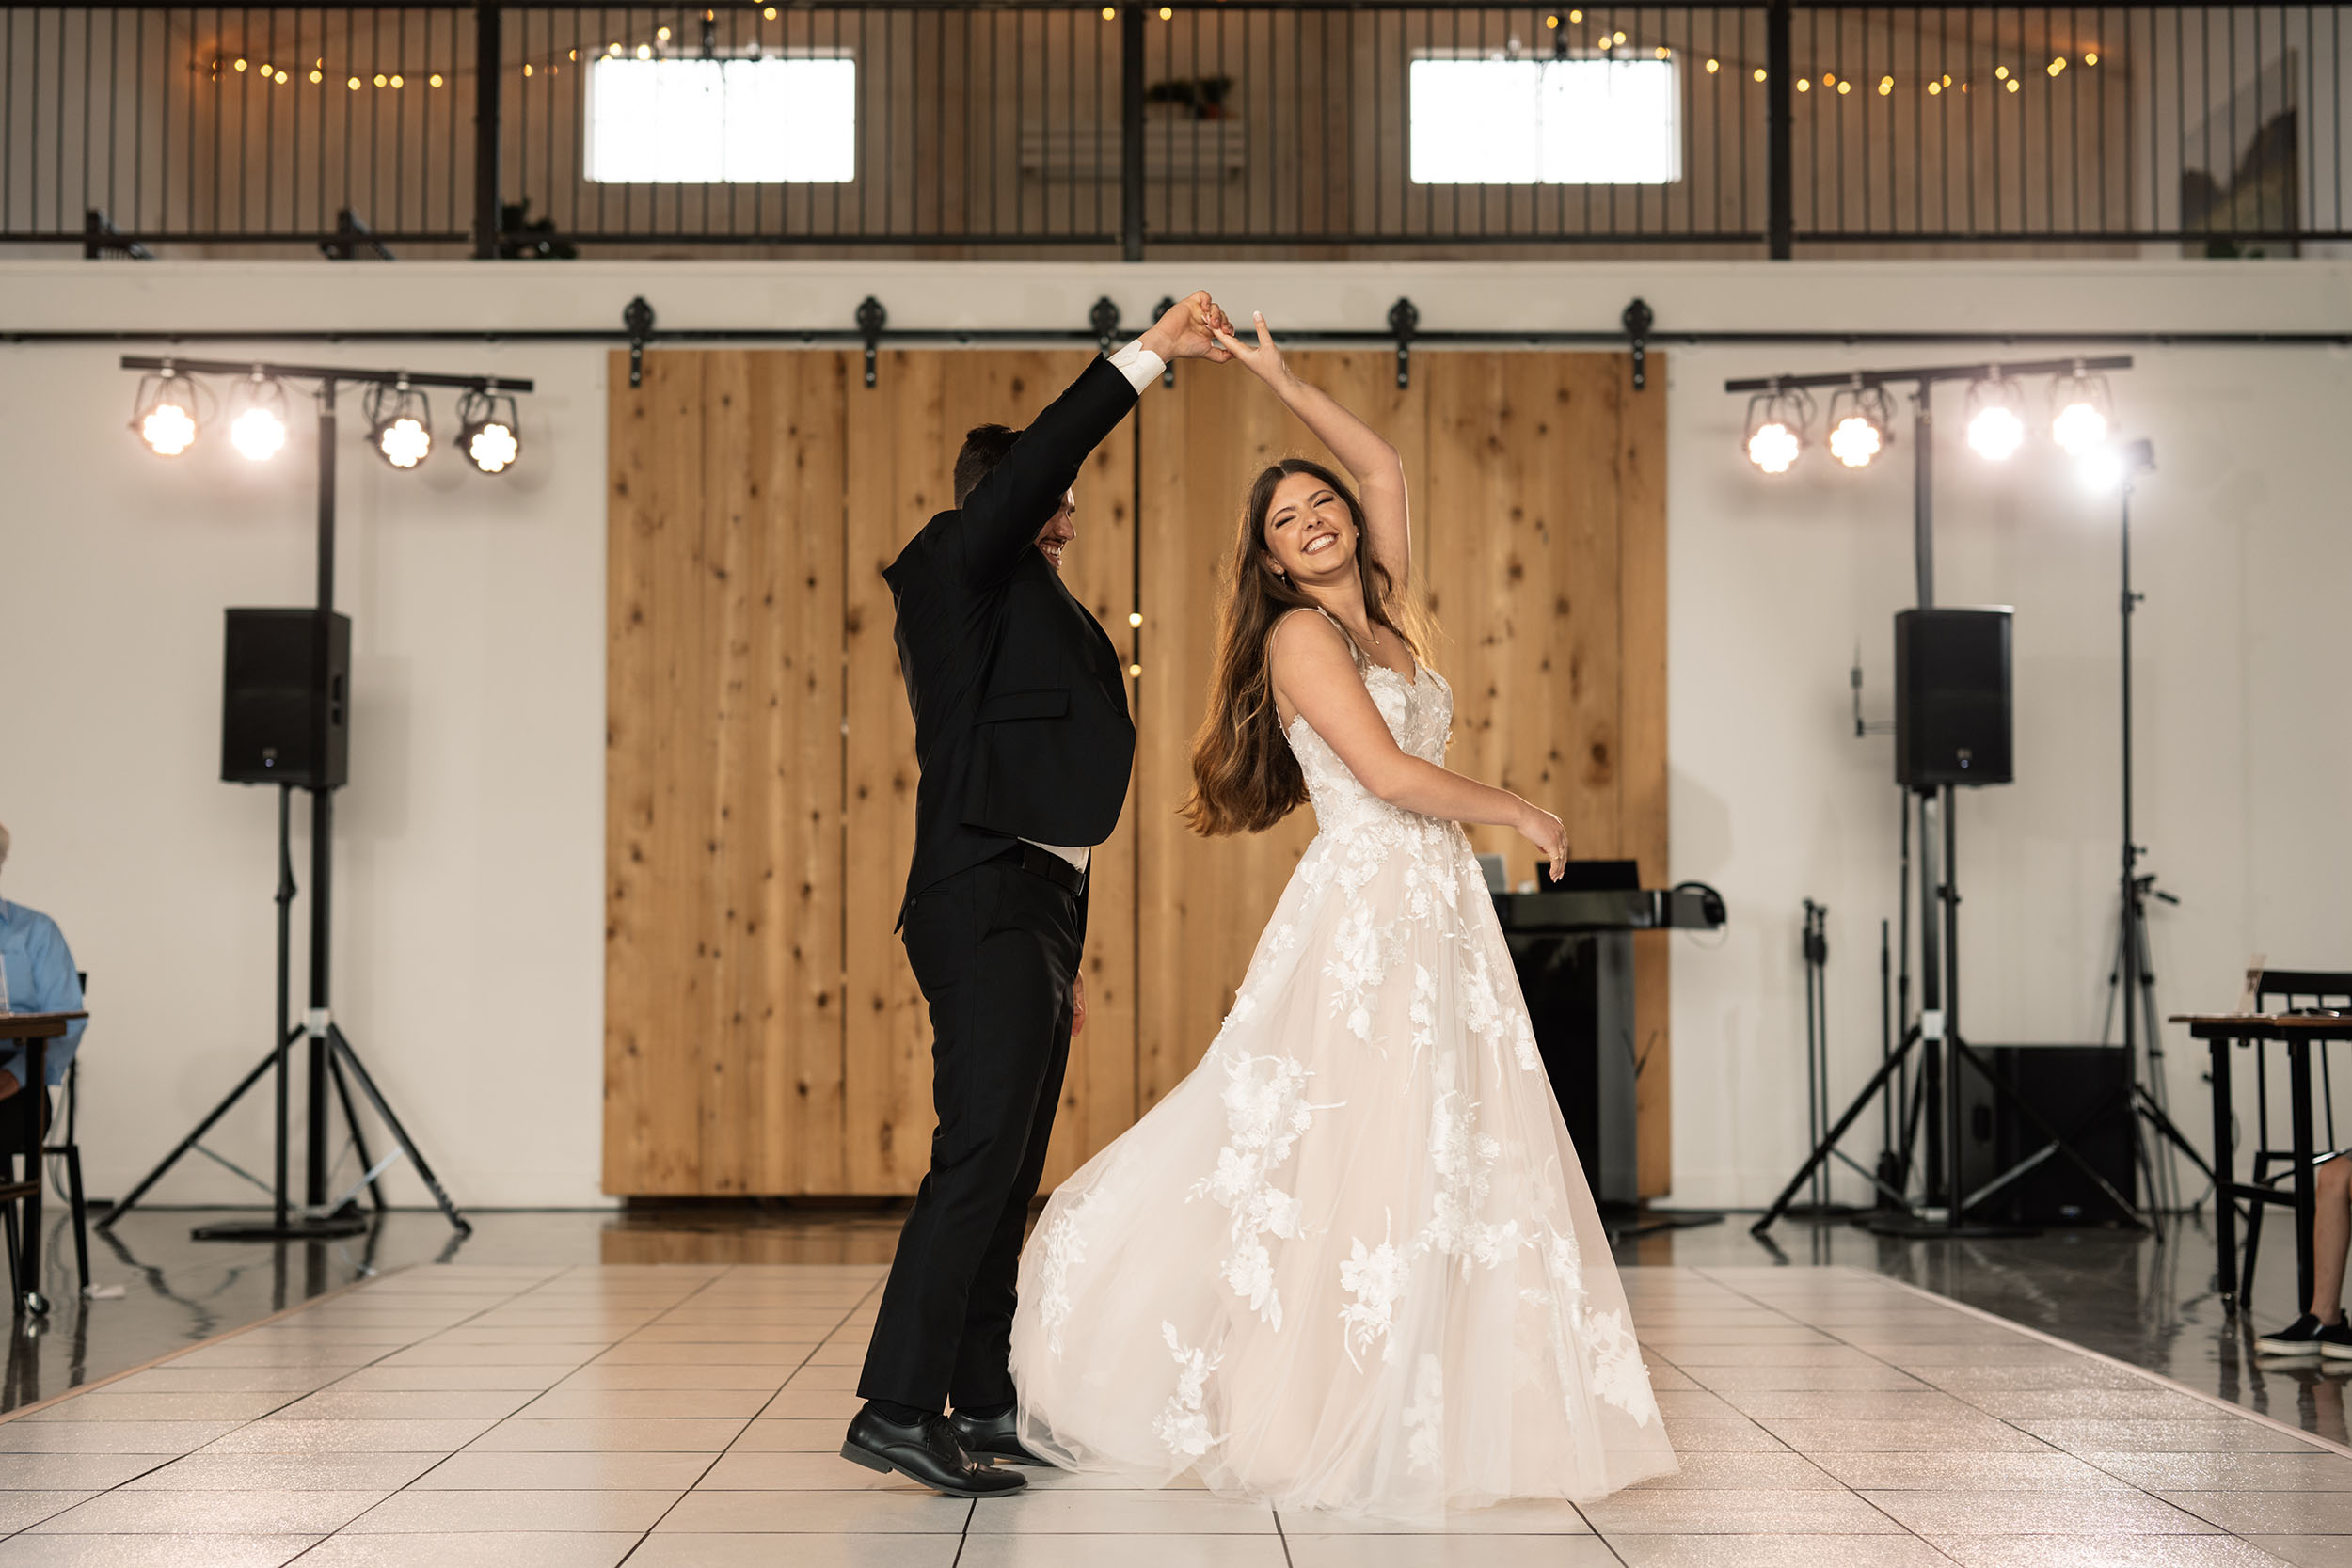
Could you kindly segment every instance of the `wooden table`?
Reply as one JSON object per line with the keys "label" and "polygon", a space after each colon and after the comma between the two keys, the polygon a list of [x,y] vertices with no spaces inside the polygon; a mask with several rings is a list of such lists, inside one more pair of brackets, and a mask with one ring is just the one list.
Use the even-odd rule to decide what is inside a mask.
{"label": "wooden table", "polygon": [[[2313,1044],[2352,1038],[2352,1014],[2286,1014],[2173,1015],[2171,1022],[2187,1025],[2192,1037],[2206,1041],[2210,1051],[2219,1284],[2224,1309],[2233,1311],[2239,1307],[2235,1201],[2287,1205],[2294,1210],[2298,1265],[2296,1313],[2306,1310],[2313,1287],[2312,1219],[2315,1212],[2313,1113],[2310,1059]],[[2287,1047],[2290,1083],[2294,1191],[2283,1195],[2271,1186],[2235,1180],[2231,1085],[2231,1047],[2277,1040]]]}
{"label": "wooden table", "polygon": [[0,1101],[0,1116],[12,1112],[21,1118],[22,1146],[25,1151],[27,1180],[12,1180],[12,1160],[0,1173],[0,1202],[19,1202],[23,1204],[16,1274],[18,1287],[12,1306],[17,1313],[45,1314],[50,1305],[40,1290],[42,1188],[42,1111],[46,1101],[45,1054],[47,1041],[64,1035],[71,1024],[88,1016],[84,1011],[36,1013],[0,1013],[0,1040],[23,1040],[25,1051],[22,1089],[8,1101]]}

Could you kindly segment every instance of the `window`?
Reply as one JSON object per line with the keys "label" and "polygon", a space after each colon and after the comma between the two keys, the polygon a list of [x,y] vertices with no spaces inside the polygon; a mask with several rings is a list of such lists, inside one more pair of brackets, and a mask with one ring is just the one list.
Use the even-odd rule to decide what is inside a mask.
{"label": "window", "polygon": [[604,57],[593,62],[587,97],[587,180],[612,183],[847,183],[855,178],[855,61],[850,58],[641,59]]}
{"label": "window", "polygon": [[1681,179],[1677,63],[1672,60],[1593,58],[1533,60],[1421,58],[1410,64],[1410,173],[1414,182],[1427,184],[1664,184]]}

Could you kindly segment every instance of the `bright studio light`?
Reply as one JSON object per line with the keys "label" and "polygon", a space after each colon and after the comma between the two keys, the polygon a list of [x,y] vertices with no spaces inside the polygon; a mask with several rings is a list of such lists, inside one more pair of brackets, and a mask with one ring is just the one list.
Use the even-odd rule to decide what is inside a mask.
{"label": "bright studio light", "polygon": [[461,426],[459,440],[462,448],[480,471],[492,474],[502,473],[518,459],[520,449],[517,420],[513,397],[487,389],[469,389],[460,400],[458,414]]}
{"label": "bright studio light", "polygon": [[2077,455],[2076,475],[2086,489],[2097,494],[2112,494],[2123,488],[2133,475],[2155,470],[2152,442],[2143,438],[2125,443],[2104,442]]}
{"label": "bright studio light", "polygon": [[370,389],[364,405],[372,442],[389,464],[399,469],[412,469],[428,457],[432,447],[429,402],[423,391],[410,388],[405,379],[390,386],[379,384]]}
{"label": "bright studio light", "polygon": [[2081,455],[2106,441],[2113,423],[2112,405],[2105,377],[2086,373],[2078,363],[2073,374],[2058,378],[2052,387],[2052,437],[2059,447],[2071,454]]}
{"label": "bright studio light", "polygon": [[1989,461],[2005,462],[2018,451],[2025,438],[2025,423],[2019,408],[2023,399],[2015,384],[1996,373],[1975,383],[1969,390],[1966,438],[1971,448]]}
{"label": "bright studio light", "polygon": [[1857,386],[1838,389],[1833,398],[1829,413],[1831,428],[1827,443],[1834,457],[1850,469],[1866,467],[1883,450],[1892,415],[1883,388]]}
{"label": "bright studio light", "polygon": [[167,366],[142,378],[136,396],[131,427],[158,456],[173,457],[183,454],[194,442],[200,428],[199,408],[206,400],[201,388]]}
{"label": "bright studio light", "polygon": [[1750,402],[1744,448],[1748,459],[1765,473],[1777,475],[1789,471],[1804,449],[1804,430],[1811,416],[1811,403],[1800,389],[1778,388],[1754,396]]}
{"label": "bright studio light", "polygon": [[258,368],[247,381],[240,385],[231,404],[237,410],[231,420],[230,433],[232,445],[249,461],[262,462],[276,456],[287,444],[286,396],[282,384],[265,376]]}

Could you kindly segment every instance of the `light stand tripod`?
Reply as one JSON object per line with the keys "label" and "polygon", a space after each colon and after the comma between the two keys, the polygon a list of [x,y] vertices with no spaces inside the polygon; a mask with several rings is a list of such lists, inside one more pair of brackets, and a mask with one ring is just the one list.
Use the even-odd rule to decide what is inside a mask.
{"label": "light stand tripod", "polygon": [[[2086,1174],[2128,1223],[2145,1227],[2136,1210],[1961,1034],[1958,1025],[1958,904],[1953,784],[1918,788],[1920,1014],[1845,1112],[1822,1137],[1751,1231],[1760,1237],[1791,1208],[1798,1193],[1833,1156],[1868,1179],[1884,1204],[1862,1223],[1879,1234],[1924,1239],[1947,1239],[2031,1233],[2026,1228],[1970,1222],[1966,1213],[2052,1152],[2061,1156]],[[1914,388],[1914,539],[1918,607],[1924,611],[1934,605],[1932,531],[1933,388],[1943,381],[1977,381],[2003,374],[2076,373],[2131,368],[2130,357],[1955,366],[1727,381],[1725,391],[1767,397],[1809,388],[1877,388],[1905,382]],[[1963,1177],[1960,1069],[1964,1063],[2046,1141],[2046,1147],[1971,1194]],[[1905,1111],[1901,1156],[1872,1172],[1846,1154],[1838,1144],[1873,1100],[1899,1079],[1915,1047],[1922,1047],[1918,1099]],[[1914,1206],[1903,1189],[1912,1141],[1910,1128],[1924,1110],[1926,1205]],[[1943,1213],[1939,1219],[1923,1212],[1940,1197]]]}
{"label": "light stand tripod", "polygon": [[[2169,1212],[2182,1210],[2174,1153],[2185,1155],[2211,1183],[2215,1171],[2169,1116],[2158,1011],[2147,924],[2148,898],[2178,903],[2172,895],[2155,888],[2153,876],[2138,872],[2134,823],[2132,625],[2140,595],[2131,586],[2130,512],[2135,475],[2154,470],[2152,443],[2142,438],[2122,450],[2116,477],[2120,506],[2121,747],[2121,845],[2117,941],[2102,1040],[2106,1041],[2120,1001],[2131,1082],[2130,1093],[2137,1158],[2149,1184],[2151,1206]],[[2146,1133],[2152,1130],[2161,1141],[2159,1160],[2150,1152]]]}
{"label": "light stand tripod", "polygon": [[[329,1001],[333,784],[305,785],[310,800],[310,901],[309,910],[308,1008],[298,1027],[290,1020],[291,905],[295,895],[291,841],[291,784],[280,784],[278,802],[278,880],[277,892],[277,1015],[274,1045],[267,1055],[99,1224],[110,1230],[190,1149],[198,1149],[261,1186],[259,1180],[199,1142],[263,1075],[275,1069],[275,1163],[270,1221],[237,1221],[196,1228],[198,1240],[315,1240],[352,1235],[370,1227],[353,1200],[366,1188],[378,1212],[385,1207],[379,1178],[395,1158],[406,1156],[446,1219],[461,1235],[471,1231],[333,1017]],[[332,613],[336,535],[336,384],[433,386],[485,390],[488,379],[305,366],[163,359],[125,355],[121,368],[318,381],[317,611]],[[289,1198],[289,1053],[299,1039],[307,1039],[305,1200],[299,1216],[291,1212]],[[363,1171],[349,1194],[328,1197],[328,1096],[331,1084]],[[381,1118],[396,1148],[379,1164],[371,1159],[350,1091],[353,1081]],[[532,391],[529,381],[501,381],[501,390]]]}

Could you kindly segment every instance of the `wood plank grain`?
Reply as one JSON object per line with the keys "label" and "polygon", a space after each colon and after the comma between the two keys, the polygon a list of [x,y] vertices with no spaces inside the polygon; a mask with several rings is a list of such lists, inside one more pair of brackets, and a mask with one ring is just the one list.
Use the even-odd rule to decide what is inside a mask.
{"label": "wood plank grain", "polygon": [[673,1194],[701,1191],[697,1089],[709,989],[705,906],[692,894],[707,856],[696,781],[708,773],[711,731],[700,626],[703,604],[703,358],[694,353],[648,353],[643,387],[628,388],[625,355],[611,360],[609,550],[608,838],[605,1187],[615,1194]]}
{"label": "wood plank grain", "polygon": [[847,510],[843,607],[845,794],[844,954],[847,1015],[843,1093],[846,1179],[850,1191],[871,1194],[911,1194],[928,1167],[931,1129],[930,1030],[921,997],[894,930],[913,849],[917,763],[912,723],[893,636],[894,606],[882,572],[929,515],[950,505],[950,418],[943,404],[946,356],[936,352],[893,351],[882,356],[876,388],[852,384],[845,392]]}
{"label": "wood plank grain", "polygon": [[[1666,355],[1650,355],[1647,389],[1622,397],[1617,470],[1620,540],[1620,813],[1622,852],[1639,861],[1645,886],[1666,886],[1670,876],[1667,650]],[[1666,1196],[1672,1174],[1671,933],[1643,933],[1636,936],[1637,1190],[1643,1198]]]}

